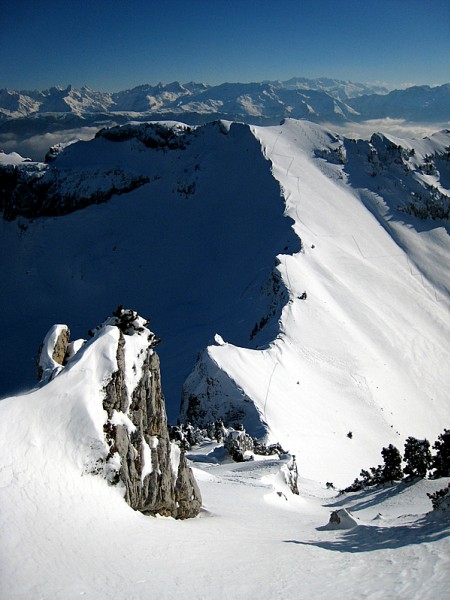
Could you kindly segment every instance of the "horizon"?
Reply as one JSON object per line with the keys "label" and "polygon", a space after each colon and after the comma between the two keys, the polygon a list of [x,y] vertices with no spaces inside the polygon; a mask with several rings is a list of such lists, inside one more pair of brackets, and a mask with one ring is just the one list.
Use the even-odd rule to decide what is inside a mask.
{"label": "horizon", "polygon": [[0,49],[3,59],[2,88],[14,90],[45,90],[59,85],[65,90],[67,80],[75,88],[88,87],[92,89],[113,92],[136,87],[146,82],[203,82],[213,86],[223,83],[250,83],[303,77],[309,79],[326,78],[381,85],[396,89],[418,85],[436,86],[448,83],[449,49],[447,25],[450,15],[450,5],[444,0],[430,0],[425,7],[419,0],[411,0],[407,5],[380,0],[375,8],[361,5],[358,0],[348,0],[340,6],[330,0],[325,0],[319,4],[310,0],[283,0],[275,7],[267,0],[251,2],[208,0],[170,0],[163,4],[133,0],[125,6],[116,0],[97,0],[87,3],[81,0],[51,0],[44,10],[33,0],[25,0],[18,5],[10,3],[4,7],[0,27]]}

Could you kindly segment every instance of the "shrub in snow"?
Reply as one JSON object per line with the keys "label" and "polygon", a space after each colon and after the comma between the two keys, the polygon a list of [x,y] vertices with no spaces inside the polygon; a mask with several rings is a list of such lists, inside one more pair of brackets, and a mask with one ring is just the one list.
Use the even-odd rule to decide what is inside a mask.
{"label": "shrub in snow", "polygon": [[179,424],[174,426],[170,426],[169,431],[170,439],[181,447],[188,449],[193,446],[197,446],[206,441],[213,441],[222,442],[228,434],[228,430],[225,428],[221,419],[218,419],[214,422],[207,423],[203,428],[195,426],[188,422],[187,424]]}
{"label": "shrub in snow", "polygon": [[444,429],[443,433],[439,435],[437,440],[433,446],[433,449],[436,450],[436,454],[432,459],[433,477],[443,477],[450,476],[450,430]]}
{"label": "shrub in snow", "polygon": [[213,422],[208,423],[203,427],[194,426],[190,423],[177,425],[169,427],[169,433],[171,441],[175,443],[183,449],[189,449],[193,446],[197,446],[206,441],[215,441],[219,443],[223,442],[233,459],[239,462],[250,458],[250,454],[266,456],[279,456],[288,454],[279,443],[267,445],[263,442],[247,434],[242,424],[238,424],[233,428],[226,428],[223,423],[222,419],[218,418]]}
{"label": "shrub in snow", "polygon": [[433,511],[450,512],[450,482],[447,487],[432,493],[427,494],[431,500],[433,508]]}
{"label": "shrub in snow", "polygon": [[404,459],[406,466],[403,470],[405,474],[413,478],[417,477],[425,478],[428,470],[431,466],[432,460],[432,456],[430,450],[430,443],[427,439],[420,440],[411,436],[406,439],[404,453]]}
{"label": "shrub in snow", "polygon": [[262,442],[254,438],[254,447],[253,452],[258,455],[270,456],[271,455],[277,455],[279,456],[288,454],[288,452],[282,448],[281,444],[277,443],[271,444],[267,446]]}
{"label": "shrub in snow", "polygon": [[287,464],[285,473],[286,475],[286,482],[292,493],[299,496],[298,481],[298,469],[295,455],[292,455],[291,461]]}

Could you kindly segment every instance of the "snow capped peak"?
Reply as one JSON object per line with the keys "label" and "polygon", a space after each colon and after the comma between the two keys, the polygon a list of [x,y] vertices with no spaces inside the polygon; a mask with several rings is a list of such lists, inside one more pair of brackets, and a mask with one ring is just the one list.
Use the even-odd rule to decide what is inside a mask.
{"label": "snow capped peak", "polygon": [[50,113],[74,114],[84,117],[98,113],[142,113],[141,118],[186,115],[195,123],[208,121],[208,115],[214,114],[218,118],[249,121],[256,124],[263,122],[275,123],[285,116],[310,119],[324,123],[339,123],[391,117],[420,122],[447,122],[450,117],[448,108],[449,104],[450,84],[435,87],[419,86],[390,92],[381,86],[325,78],[309,79],[296,77],[286,81],[269,81],[246,83],[224,83],[213,86],[192,82],[182,84],[178,82],[139,85],[133,88],[112,93],[96,91],[84,86],[78,90],[72,86],[51,88],[42,92],[0,92],[0,116],[9,119],[33,114]]}

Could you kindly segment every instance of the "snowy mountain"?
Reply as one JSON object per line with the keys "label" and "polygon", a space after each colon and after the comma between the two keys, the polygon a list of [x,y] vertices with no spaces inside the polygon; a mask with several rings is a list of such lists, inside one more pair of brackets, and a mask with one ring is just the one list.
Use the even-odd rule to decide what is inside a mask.
{"label": "snowy mountain", "polygon": [[109,93],[97,92],[83,86],[79,91],[70,85],[66,88],[53,87],[44,91],[27,91],[17,92],[4,89],[0,91],[0,116],[4,118],[18,118],[37,113],[71,113],[78,114],[107,111],[112,103]]}
{"label": "snowy mountain", "polygon": [[299,89],[325,91],[331,95],[345,101],[346,99],[353,98],[368,94],[387,94],[389,90],[384,86],[373,84],[358,83],[330,78],[324,78],[310,79],[302,77],[295,77],[283,82],[279,81],[273,82],[268,82],[274,85],[286,89]]}
{"label": "snowy mountain", "polygon": [[[261,127],[222,121],[193,128],[180,123],[133,123],[100,131],[93,141],[74,143],[54,151],[49,164],[26,161],[17,155],[0,154],[1,264],[1,393],[12,396],[0,402],[0,463],[2,594],[6,598],[149,597],[149,589],[162,598],[331,597],[376,597],[443,597],[448,583],[448,522],[432,514],[427,494],[443,488],[450,479],[409,482],[338,496],[333,487],[348,485],[361,471],[379,463],[381,448],[391,443],[401,448],[409,435],[434,441],[449,423],[449,273],[450,131],[443,131],[421,141],[376,134],[368,141],[346,139],[310,122],[288,119],[279,126]],[[181,523],[171,519],[146,517],[124,503],[124,488],[112,485],[93,467],[108,454],[107,433],[119,425],[131,433],[140,416],[127,403],[109,415],[105,391],[118,366],[120,332],[108,320],[100,330],[94,328],[120,303],[151,317],[151,328],[163,342],[157,346],[169,422],[188,419],[200,425],[221,417],[229,428],[243,423],[248,433],[280,446],[297,456],[299,496],[288,486],[292,459],[284,454],[256,457],[251,462],[233,463],[222,444],[211,440],[187,453],[204,502],[199,518]],[[51,334],[39,353],[38,376],[52,379],[47,384],[33,383],[36,352],[44,334],[54,323],[68,323],[75,340],[87,339],[89,327],[95,338],[54,365]],[[133,335],[126,339],[126,380],[136,382],[142,366],[142,337]],[[327,524],[330,512],[344,508],[353,513],[338,521]],[[130,450],[130,465],[138,463],[140,437]],[[142,454],[155,451],[149,428]]]}
{"label": "snowy mountain", "polygon": [[169,84],[143,85],[131,89],[113,93],[96,92],[86,87],[77,90],[70,86],[65,89],[55,87],[45,91],[21,92],[0,90],[0,118],[9,119],[58,113],[65,114],[70,113],[90,119],[94,113],[136,113],[143,113],[147,119],[151,114],[158,118],[174,118],[183,116],[196,125],[200,117],[231,119],[256,123],[272,120],[273,124],[285,117],[306,119],[321,123],[334,123],[391,117],[420,122],[445,122],[449,120],[450,91],[449,84],[433,88],[426,86],[418,86],[391,92],[380,86],[323,78],[317,79],[293,78],[287,81],[270,81],[258,83],[225,83],[214,86],[191,82],[184,84],[173,82]]}
{"label": "snowy mountain", "polygon": [[[381,127],[391,127],[390,132],[404,136],[422,136],[448,126],[450,101],[448,85],[438,87],[420,86],[388,93],[387,89],[379,86],[325,78],[313,79],[293,78],[287,81],[266,81],[258,83],[225,83],[214,86],[194,82],[151,85],[147,84],[130,89],[112,93],[97,92],[85,87],[78,90],[69,85],[66,89],[56,87],[43,91],[22,91],[0,90],[0,150],[7,152],[13,151],[36,160],[43,160],[50,145],[71,141],[91,139],[102,127],[126,124],[131,119],[144,122],[150,120],[177,120],[195,126],[221,119],[243,122],[256,125],[278,125],[283,118],[303,119],[327,125],[331,123],[354,136]],[[376,125],[371,122],[375,119],[379,121]]]}
{"label": "snowy mountain", "polygon": [[[86,323],[95,323],[111,311],[111,304],[124,303],[150,316],[163,341],[160,352],[170,420],[176,420],[184,383],[182,416],[200,424],[220,416],[230,424],[241,421],[254,436],[264,434],[305,459],[305,475],[345,484],[362,463],[373,464],[381,443],[395,442],[410,435],[435,437],[445,423],[448,406],[444,391],[450,376],[447,365],[448,297],[449,131],[421,140],[401,140],[377,133],[369,142],[346,140],[310,123],[288,120],[279,127],[255,127],[218,121],[195,129],[181,124],[134,124],[102,130],[93,141],[72,144],[58,152],[50,164],[21,162],[2,168],[2,326],[5,341],[1,364],[3,394],[32,383],[32,359],[42,333],[52,322],[70,322],[77,336],[84,338]],[[315,461],[320,446],[321,464]]]}
{"label": "snowy mountain", "polygon": [[397,118],[420,122],[449,122],[450,92],[450,83],[435,87],[425,86],[413,86],[403,90],[394,90],[387,94],[371,94],[353,98],[348,102],[351,107],[366,119]]}

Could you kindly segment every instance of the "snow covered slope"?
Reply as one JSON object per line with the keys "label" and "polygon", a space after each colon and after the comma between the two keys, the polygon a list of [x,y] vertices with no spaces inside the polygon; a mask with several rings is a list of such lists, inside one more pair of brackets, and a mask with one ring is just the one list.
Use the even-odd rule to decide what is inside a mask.
{"label": "snow covered slope", "polygon": [[[298,455],[304,475],[342,484],[363,466],[376,464],[381,445],[392,443],[401,446],[408,435],[434,438],[449,418],[450,361],[449,356],[450,321],[449,316],[450,249],[447,221],[425,223],[396,210],[392,194],[388,184],[394,172],[385,159],[379,175],[365,174],[360,165],[355,186],[355,156],[346,153],[343,141],[311,123],[288,121],[280,127],[253,129],[272,165],[275,178],[280,182],[286,199],[286,214],[295,220],[295,230],[302,240],[303,251],[293,256],[279,256],[281,276],[289,291],[290,300],[283,310],[280,335],[268,348],[256,350],[223,343],[210,346],[186,383],[184,410],[197,405],[199,410],[188,413],[202,423],[202,411],[207,408],[207,418],[219,410],[245,411],[245,400],[252,398],[262,422],[268,424],[271,441],[277,441]],[[414,159],[423,163],[425,157],[448,152],[448,133],[422,142],[402,142],[406,148],[415,147]],[[398,179],[399,205],[406,185],[413,189],[421,175],[414,166],[409,181],[403,169],[403,189]],[[437,172],[433,174],[435,185],[443,191]],[[449,169],[447,162],[442,169],[443,184]],[[253,411],[246,425],[251,429],[255,420]],[[221,372],[228,374],[225,383]],[[221,406],[226,397],[228,407]]]}
{"label": "snow covered slope", "polygon": [[[203,499],[203,512],[189,521],[145,517],[125,504],[120,490],[91,472],[103,437],[104,412],[94,400],[116,368],[117,332],[109,327],[75,355],[73,363],[43,388],[0,401],[0,596],[12,600],[92,598],[209,598],[271,600],[275,598],[445,598],[448,588],[450,530],[445,517],[425,514],[432,508],[426,494],[445,487],[450,479],[415,482],[339,496],[323,483],[348,484],[362,468],[379,463],[381,447],[391,442],[401,448],[406,435],[426,436],[433,442],[449,421],[449,220],[422,220],[410,213],[445,206],[449,195],[448,131],[424,140],[401,140],[379,135],[362,144],[345,140],[312,123],[289,121],[270,129],[218,122],[189,132],[181,125],[168,125],[178,140],[174,147],[146,145],[148,131],[141,124],[65,148],[47,168],[30,164],[30,177],[49,177],[59,182],[60,197],[67,200],[79,184],[95,192],[109,180],[104,174],[118,169],[150,180],[136,190],[67,214],[0,222],[2,389],[31,385],[34,356],[44,332],[54,323],[69,322],[75,337],[82,337],[120,302],[132,305],[152,318],[152,327],[161,337],[162,386],[174,421],[182,384],[202,350],[185,386],[186,400],[196,394],[199,407],[240,410],[250,430],[259,433],[264,424],[270,437],[297,455],[300,496],[291,495],[284,479],[284,458],[232,464],[220,444],[209,443],[189,453]],[[352,529],[333,529],[327,524],[331,510],[350,509]],[[26,163],[12,155],[13,166],[26,169]]]}
{"label": "snow covered slope", "polygon": [[297,454],[305,476],[347,485],[361,469],[377,463],[381,447],[391,442],[401,446],[408,435],[433,439],[448,423],[449,255],[448,220],[420,220],[410,213],[448,215],[449,193],[448,131],[421,141],[401,140],[379,135],[368,142],[346,141],[311,123],[288,120],[281,126],[262,128],[220,122],[194,129],[177,124],[153,127],[137,124],[106,131],[91,142],[68,145],[44,172],[37,169],[37,180],[50,182],[57,215],[82,191],[96,203],[108,184],[119,192],[113,173],[147,179],[138,189],[65,216],[1,222],[2,315],[3,349],[1,365],[3,392],[32,383],[33,357],[43,332],[54,322],[70,322],[76,337],[85,337],[85,323],[96,323],[118,303],[134,306],[149,317],[164,342],[161,346],[162,373],[170,421],[176,421],[182,385],[185,380],[183,416],[200,422],[220,416],[231,422],[240,421],[255,435],[268,428],[270,438]]}
{"label": "snow covered slope", "polygon": [[[86,403],[79,394],[86,382],[71,395],[57,388],[57,378],[53,387],[54,396],[36,393],[0,403],[1,420],[0,523],[0,597],[14,600],[94,598],[104,600],[119,598],[176,600],[222,598],[226,600],[305,598],[343,600],[347,598],[426,599],[445,598],[448,587],[450,528],[446,519],[427,514],[431,506],[426,494],[447,485],[449,478],[335,497],[337,493],[303,477],[299,480],[300,496],[292,495],[283,479],[283,462],[271,460],[232,464],[217,444],[208,444],[190,454],[205,504],[198,518],[182,522],[167,518],[151,518],[133,510],[125,503],[117,487],[108,486],[103,478],[84,472],[82,450],[93,425],[91,418],[79,420]],[[345,530],[331,530],[327,525],[331,511],[344,507],[352,512],[356,526]]]}

